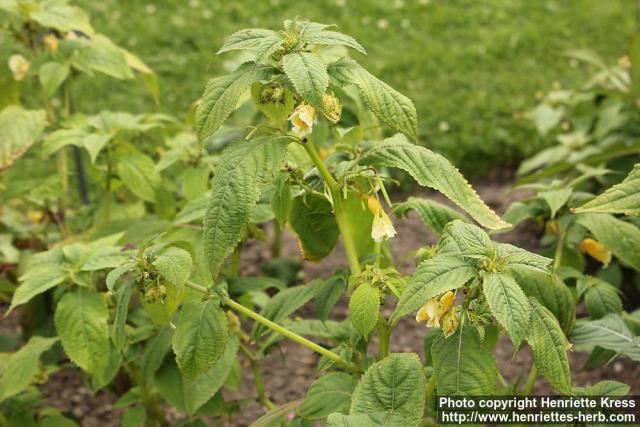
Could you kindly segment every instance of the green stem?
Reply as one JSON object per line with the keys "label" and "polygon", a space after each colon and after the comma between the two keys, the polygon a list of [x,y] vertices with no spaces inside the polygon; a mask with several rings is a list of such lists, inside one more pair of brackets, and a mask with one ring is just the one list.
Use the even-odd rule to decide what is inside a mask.
{"label": "green stem", "polygon": [[565,243],[566,237],[566,232],[561,232],[557,240],[557,244],[554,255],[553,270],[554,272],[560,267],[562,263],[563,247]]}
{"label": "green stem", "polygon": [[277,222],[275,225],[274,235],[271,247],[271,255],[275,258],[280,257],[282,248],[283,228]]}
{"label": "green stem", "polygon": [[382,315],[379,316],[378,325],[379,351],[379,361],[385,358],[389,355],[390,349],[390,343],[391,327],[387,323]]}
{"label": "green stem", "polygon": [[528,377],[523,390],[523,394],[527,396],[528,396],[532,393],[537,377],[537,369],[535,365],[536,364],[532,364]]}
{"label": "green stem", "polygon": [[239,275],[240,265],[240,257],[241,253],[238,246],[238,248],[236,248],[232,254],[231,258],[231,262],[229,266],[229,275],[233,277],[237,277]]}
{"label": "green stem", "polygon": [[[137,366],[131,364],[125,365],[125,369],[131,378],[139,386],[142,402],[146,409],[151,421],[155,420],[161,427],[168,427],[169,423],[166,418],[164,412],[155,396],[149,391],[144,380],[144,379]],[[153,422],[151,425],[155,425]]]}
{"label": "green stem", "polygon": [[430,402],[433,398],[433,394],[436,388],[436,379],[435,375],[431,375],[431,376],[425,387],[425,400],[426,402]]}
{"label": "green stem", "polygon": [[[344,360],[339,355],[293,332],[249,309],[240,304],[228,297],[224,297],[222,303],[235,311],[248,317],[274,331],[324,356],[338,364],[356,373],[360,373],[361,369],[355,365]],[[187,281],[186,286],[199,292],[209,294],[209,289],[203,286]]]}
{"label": "green stem", "polygon": [[311,141],[306,141],[303,145],[306,151],[321,175],[331,194],[332,198],[335,217],[340,231],[352,274],[359,275],[361,270],[356,249],[346,211],[344,207],[341,193],[337,183],[325,165]]}
{"label": "green stem", "polygon": [[275,408],[275,405],[267,398],[265,386],[264,385],[263,376],[259,360],[253,353],[252,351],[243,344],[241,344],[240,349],[250,362],[254,378],[254,382],[256,390],[260,404],[268,410],[271,410]]}

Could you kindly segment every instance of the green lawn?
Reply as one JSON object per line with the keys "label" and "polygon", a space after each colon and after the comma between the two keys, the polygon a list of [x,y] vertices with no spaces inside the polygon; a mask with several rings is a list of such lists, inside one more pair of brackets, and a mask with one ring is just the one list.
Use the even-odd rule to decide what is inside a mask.
{"label": "green lawn", "polygon": [[[539,148],[541,143],[527,123],[514,119],[514,113],[535,105],[534,92],[548,89],[554,81],[573,86],[585,80],[591,70],[584,67],[571,67],[562,52],[570,48],[592,48],[613,61],[624,53],[628,39],[635,28],[636,3],[632,0],[401,0],[249,1],[165,0],[161,1],[81,0],[80,4],[91,12],[95,27],[140,55],[159,74],[162,87],[161,110],[184,115],[192,102],[198,98],[207,79],[222,72],[225,61],[232,60],[234,55],[216,57],[212,54],[219,48],[225,35],[245,27],[280,27],[283,18],[299,16],[322,22],[338,24],[340,30],[357,38],[369,50],[369,56],[357,58],[373,72],[413,99],[417,106],[423,143],[442,152],[470,174],[480,173],[493,165],[509,163]],[[104,106],[139,111],[155,108],[144,90],[129,83],[115,85],[105,82],[86,82],[79,96],[95,99],[95,110]],[[90,86],[106,84],[98,99]]]}

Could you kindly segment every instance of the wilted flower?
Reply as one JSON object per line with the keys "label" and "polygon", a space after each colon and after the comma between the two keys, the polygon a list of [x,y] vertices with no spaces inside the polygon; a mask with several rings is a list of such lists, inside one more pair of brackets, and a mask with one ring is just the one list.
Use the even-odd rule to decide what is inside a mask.
{"label": "wilted flower", "polygon": [[[419,322],[426,321],[426,327],[440,327],[440,322],[444,315],[452,309],[455,297],[455,295],[452,291],[448,291],[439,299],[433,298],[429,299],[421,309],[416,313],[416,321]],[[451,328],[451,325],[447,326]]]}
{"label": "wilted flower", "polygon": [[292,132],[301,138],[305,137],[311,133],[316,114],[316,110],[308,104],[303,102],[297,106],[288,119],[292,124]]}
{"label": "wilted flower", "polygon": [[448,337],[452,335],[456,332],[459,322],[459,318],[458,314],[455,310],[451,310],[443,315],[441,319],[441,328],[445,337]]}
{"label": "wilted flower", "polygon": [[580,244],[580,249],[588,254],[595,259],[599,261],[606,267],[610,263],[612,258],[612,254],[610,250],[603,244],[596,240],[589,238],[585,238]]}
{"label": "wilted flower", "polygon": [[376,242],[380,242],[394,237],[397,233],[390,218],[384,211],[378,200],[374,197],[369,197],[367,200],[368,207],[373,215],[372,229],[371,234],[372,239]]}
{"label": "wilted flower", "polygon": [[10,69],[13,74],[15,80],[20,81],[25,80],[27,76],[31,63],[23,56],[19,54],[15,54],[10,57],[8,61],[8,65]]}
{"label": "wilted flower", "polygon": [[323,97],[323,103],[324,111],[328,119],[334,123],[336,123],[340,120],[342,111],[342,106],[338,98],[332,93],[325,93]]}

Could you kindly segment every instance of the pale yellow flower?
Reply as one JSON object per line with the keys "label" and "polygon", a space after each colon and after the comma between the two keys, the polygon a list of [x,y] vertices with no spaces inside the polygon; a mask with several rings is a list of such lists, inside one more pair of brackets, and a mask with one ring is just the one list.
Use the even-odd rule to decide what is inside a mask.
{"label": "pale yellow flower", "polygon": [[47,51],[48,51],[52,54],[56,53],[58,49],[58,40],[56,36],[52,34],[47,34],[49,35],[44,36],[42,40],[45,47]]}
{"label": "pale yellow flower", "polygon": [[606,267],[610,263],[612,258],[612,254],[610,250],[603,244],[596,240],[589,238],[585,238],[580,244],[580,249],[588,254],[595,259],[599,261]]}
{"label": "pale yellow flower", "polygon": [[[416,322],[426,321],[426,327],[439,327],[441,319],[452,309],[455,297],[455,295],[452,291],[448,291],[439,298],[441,299],[433,298],[429,299],[419,310],[416,315]],[[451,328],[450,319],[447,318],[449,323],[446,327]]]}
{"label": "pale yellow flower", "polygon": [[335,123],[336,123],[340,120],[342,111],[342,106],[338,98],[332,93],[325,93],[323,97],[323,103],[324,111],[328,119]]}
{"label": "pale yellow flower", "polygon": [[15,80],[19,81],[26,80],[28,73],[31,63],[23,56],[19,54],[15,54],[10,57],[8,61],[8,65],[10,69],[13,74]]}
{"label": "pale yellow flower", "polygon": [[381,242],[389,239],[395,236],[397,233],[390,218],[385,212],[379,202],[375,197],[369,197],[367,200],[368,207],[373,216],[371,236],[375,242]]}
{"label": "pale yellow flower", "polygon": [[310,104],[302,103],[295,108],[295,109],[288,119],[292,124],[292,132],[300,138],[304,138],[312,132],[314,122],[316,115],[316,110]]}

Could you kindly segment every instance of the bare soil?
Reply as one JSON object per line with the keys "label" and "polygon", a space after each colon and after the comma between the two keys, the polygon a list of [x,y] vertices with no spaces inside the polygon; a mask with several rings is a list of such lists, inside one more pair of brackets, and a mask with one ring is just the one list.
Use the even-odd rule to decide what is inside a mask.
{"label": "bare soil", "polygon": [[[86,386],[81,373],[74,369],[65,369],[53,375],[41,389],[47,403],[76,418],[86,427],[103,427],[119,425],[122,410],[114,409],[111,405],[118,399],[114,392],[107,389],[93,396]],[[276,404],[283,404],[303,397],[315,377],[315,367],[319,356],[305,348],[285,340],[278,351],[274,351],[263,362],[264,379],[269,398]],[[586,354],[570,353],[574,386],[588,386],[604,379],[623,381],[631,386],[631,394],[640,394],[640,365],[629,360],[621,360],[590,371],[581,370],[587,358]],[[392,250],[401,270],[408,272],[413,268],[411,261],[402,261],[407,253],[423,246],[435,243],[437,237],[427,230],[415,213],[410,213],[408,217],[394,221],[399,235],[391,241]],[[530,368],[532,360],[530,352],[526,349],[515,354],[509,340],[502,336],[494,351],[501,372],[508,381],[519,379],[524,380]],[[511,177],[495,177],[491,182],[477,183],[476,188],[481,197],[498,213],[502,213],[512,201],[526,197],[526,193],[509,193],[512,183]],[[426,331],[425,326],[405,318],[395,329],[391,344],[391,352],[415,352],[423,358],[423,338]],[[305,281],[325,277],[337,268],[346,266],[346,257],[340,245],[330,256],[319,263],[303,262]],[[252,243],[245,248],[242,260],[242,270],[245,275],[259,274],[261,264],[269,258],[269,250],[264,244]],[[523,224],[512,232],[496,236],[497,240],[516,244],[527,249],[536,250],[539,230],[529,224]],[[258,403],[245,406],[229,420],[211,420],[212,425],[237,426],[246,426],[266,412]],[[254,396],[252,372],[243,360],[244,380],[239,393],[226,393],[227,398]],[[294,236],[285,233],[283,255],[299,256],[298,248]],[[3,319],[0,325],[0,333],[18,330],[17,317],[12,315]],[[535,394],[554,394],[552,389],[543,380],[539,379],[534,390]],[[346,316],[346,301],[341,301],[335,308],[332,317],[339,320]],[[423,190],[412,195],[429,197],[450,204],[438,194]],[[299,314],[304,317],[313,315],[313,307],[304,307]],[[405,194],[397,199],[405,199]],[[170,413],[172,420],[176,414]]]}

